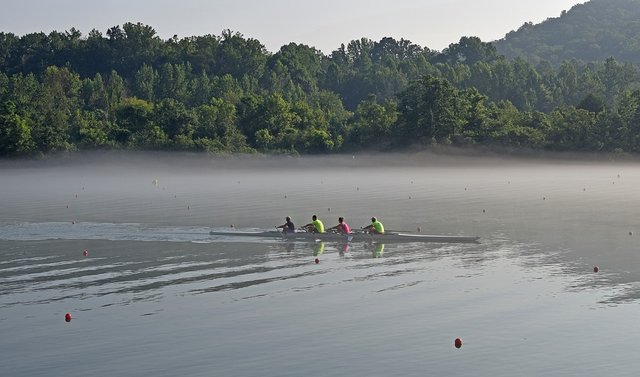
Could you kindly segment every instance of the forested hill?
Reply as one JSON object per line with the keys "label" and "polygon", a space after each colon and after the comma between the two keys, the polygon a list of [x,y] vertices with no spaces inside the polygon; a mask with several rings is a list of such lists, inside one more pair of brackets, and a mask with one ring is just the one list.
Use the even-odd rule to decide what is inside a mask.
{"label": "forested hill", "polygon": [[523,57],[535,64],[545,60],[557,65],[564,60],[578,59],[587,62],[601,60],[611,57],[626,62],[640,63],[640,0],[593,0],[577,5],[557,18],[550,18],[539,24],[525,23],[519,30],[510,32],[502,39],[494,43],[498,52],[510,58]]}
{"label": "forested hill", "polygon": [[93,149],[149,149],[221,152],[331,153],[367,149],[401,149],[410,145],[496,145],[500,147],[569,151],[640,152],[640,71],[638,66],[611,58],[587,62],[568,60],[557,66],[546,63],[535,65],[521,58],[508,59],[498,54],[495,45],[467,36],[439,53],[405,40],[386,37],[377,42],[366,38],[351,41],[327,55],[307,45],[290,43],[271,54],[260,41],[226,30],[220,35],[208,35],[162,40],[151,26],[129,22],[103,32],[92,30],[86,36],[76,29],[50,33],[36,32],[20,36],[0,32],[0,157]]}

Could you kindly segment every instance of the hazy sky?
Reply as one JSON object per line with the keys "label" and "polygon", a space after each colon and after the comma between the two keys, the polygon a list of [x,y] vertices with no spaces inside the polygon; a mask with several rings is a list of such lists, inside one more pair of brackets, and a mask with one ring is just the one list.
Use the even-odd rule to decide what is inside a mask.
{"label": "hazy sky", "polygon": [[152,26],[161,38],[166,39],[176,35],[180,38],[189,36],[211,34],[220,35],[223,29],[230,29],[261,41],[269,51],[276,52],[281,46],[290,42],[304,43],[329,53],[344,43],[363,37],[378,40],[385,36],[408,39],[422,46],[440,50],[457,41],[463,36],[477,36],[487,42],[502,38],[508,32],[517,28],[527,21],[538,23],[550,17],[558,17],[562,11],[587,0],[345,0],[119,0],[97,1],[93,0],[1,0],[0,31],[19,35],[39,31],[49,32],[53,30],[62,31],[75,27],[85,35],[94,28],[104,33],[109,27],[129,22],[140,22]]}

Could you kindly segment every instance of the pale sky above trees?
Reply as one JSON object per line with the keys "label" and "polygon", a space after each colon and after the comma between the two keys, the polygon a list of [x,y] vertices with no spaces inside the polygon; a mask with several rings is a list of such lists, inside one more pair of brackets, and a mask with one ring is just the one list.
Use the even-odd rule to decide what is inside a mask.
{"label": "pale sky above trees", "polygon": [[108,28],[128,22],[139,22],[152,26],[161,38],[167,39],[177,34],[178,38],[209,34],[220,35],[224,28],[260,40],[270,52],[276,52],[282,45],[292,42],[307,44],[328,54],[342,44],[363,37],[378,40],[383,37],[404,38],[422,46],[440,51],[463,36],[476,36],[487,42],[502,38],[508,32],[518,28],[525,22],[538,23],[550,17],[558,17],[563,10],[568,10],[574,5],[586,1],[566,0],[306,0],[119,0],[102,1],[80,0],[23,0],[5,2],[0,13],[0,32],[9,32],[19,35],[35,32],[64,31],[74,27],[86,35],[95,28],[104,34]]}

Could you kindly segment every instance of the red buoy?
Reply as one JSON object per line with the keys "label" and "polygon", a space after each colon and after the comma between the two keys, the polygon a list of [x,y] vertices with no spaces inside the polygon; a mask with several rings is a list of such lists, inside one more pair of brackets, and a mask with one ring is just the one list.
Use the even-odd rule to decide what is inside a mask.
{"label": "red buoy", "polygon": [[461,348],[461,347],[463,343],[461,339],[460,338],[456,338],[454,342],[454,344],[457,349]]}
{"label": "red buoy", "polygon": [[593,270],[595,273],[599,272],[599,267],[597,266],[596,265],[593,269]]}
{"label": "red buoy", "polygon": [[317,257],[315,260],[316,265],[317,263],[318,265],[320,261]]}
{"label": "red buoy", "polygon": [[70,322],[72,318],[71,314],[70,313],[66,313],[65,316],[65,320],[66,322]]}
{"label": "red buoy", "polygon": [[84,257],[88,256],[88,251],[86,248],[83,252],[83,256],[86,256]]}

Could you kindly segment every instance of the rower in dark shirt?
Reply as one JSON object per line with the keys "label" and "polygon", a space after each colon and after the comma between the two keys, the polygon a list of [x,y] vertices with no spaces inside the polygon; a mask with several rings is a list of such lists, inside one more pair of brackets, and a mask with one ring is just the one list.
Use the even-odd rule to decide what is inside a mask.
{"label": "rower in dark shirt", "polygon": [[285,224],[278,226],[275,228],[282,229],[283,229],[283,232],[286,233],[294,233],[295,231],[295,226],[290,217],[288,216],[284,219],[286,220]]}

